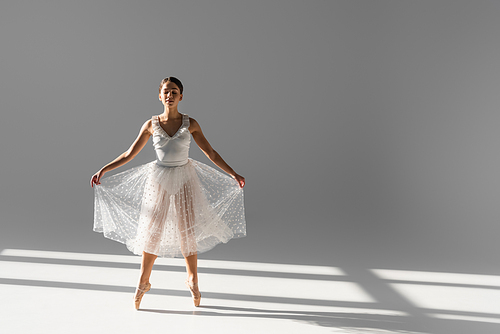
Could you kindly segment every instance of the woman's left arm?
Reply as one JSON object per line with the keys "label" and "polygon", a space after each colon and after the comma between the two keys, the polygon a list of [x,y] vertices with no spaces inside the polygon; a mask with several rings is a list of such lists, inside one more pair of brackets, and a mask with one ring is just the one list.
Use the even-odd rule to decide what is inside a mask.
{"label": "woman's left arm", "polygon": [[222,158],[212,147],[208,141],[205,137],[198,122],[194,119],[190,117],[190,125],[189,130],[198,146],[212,162],[224,171],[233,177],[238,183],[241,189],[245,184],[245,178],[234,171]]}

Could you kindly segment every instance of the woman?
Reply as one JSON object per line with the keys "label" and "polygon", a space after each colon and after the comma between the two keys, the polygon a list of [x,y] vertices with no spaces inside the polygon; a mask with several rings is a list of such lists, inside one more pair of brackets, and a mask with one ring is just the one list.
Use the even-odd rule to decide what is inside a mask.
{"label": "woman", "polygon": [[[133,299],[138,310],[143,296],[151,287],[149,280],[154,262],[157,257],[184,257],[188,276],[185,283],[191,292],[195,306],[199,306],[202,297],[198,287],[197,264],[197,254],[213,248],[216,244],[247,235],[243,202],[243,189],[246,180],[233,170],[211,146],[203,134],[197,121],[178,111],[178,104],[183,98],[183,85],[176,77],[169,77],[162,80],[159,91],[159,98],[165,108],[161,115],[154,116],[143,124],[139,134],[128,150],[106,165],[93,175],[90,182],[95,194],[94,231],[101,232],[108,238],[124,243],[135,254],[142,255],[140,279]],[[104,174],[125,164],[134,158],[146,144],[151,135],[157,160],[103,179]],[[188,157],[191,135],[200,148],[214,164],[231,176],[232,178]]]}

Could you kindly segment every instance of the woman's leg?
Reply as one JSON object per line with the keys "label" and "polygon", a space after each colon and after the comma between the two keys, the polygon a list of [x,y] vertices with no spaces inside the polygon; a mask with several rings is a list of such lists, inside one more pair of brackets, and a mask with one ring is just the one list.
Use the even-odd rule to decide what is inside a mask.
{"label": "woman's leg", "polygon": [[[144,215],[141,211],[140,232],[137,237],[138,240],[148,240],[142,242],[139,246],[143,249],[156,251],[160,248],[161,234],[157,232],[165,229],[166,216],[170,205],[169,195],[159,184],[154,186],[156,191],[151,191],[155,193],[149,201],[148,205],[144,205]],[[152,270],[152,268],[157,257],[156,255],[143,251],[140,272],[139,285],[144,285],[148,283]]]}
{"label": "woman's leg", "polygon": [[197,266],[197,254],[196,254],[185,257],[186,266],[188,275],[188,280],[186,280],[186,286],[190,289],[193,299],[194,304],[197,308],[200,304],[201,300],[201,294],[198,287]]}
{"label": "woman's leg", "polygon": [[139,282],[139,286],[143,286],[149,283],[149,279],[151,274],[154,263],[157,257],[157,255],[152,254],[144,252],[143,252],[141,264],[140,277]]}
{"label": "woman's leg", "polygon": [[197,263],[197,251],[196,238],[194,224],[194,219],[193,196],[191,187],[189,184],[185,184],[180,198],[184,199],[180,204],[181,210],[181,220],[179,223],[179,227],[181,238],[181,251],[184,256],[185,260],[188,277],[186,284],[190,290],[193,298],[194,305],[199,307],[201,299],[201,295],[198,288]]}
{"label": "woman's leg", "polygon": [[142,298],[144,294],[149,290],[151,286],[149,280],[154,262],[157,257],[156,255],[144,252],[143,253],[141,264],[141,273],[139,281],[134,297],[135,309],[139,309]]}
{"label": "woman's leg", "polygon": [[194,215],[192,187],[188,182],[183,187],[179,197],[180,215],[179,227],[181,239],[181,251],[185,259],[186,267],[188,275],[188,281],[192,283],[198,283],[197,270],[197,249],[194,225]]}
{"label": "woman's leg", "polygon": [[[184,255],[186,266],[187,273],[188,277],[186,281],[186,284],[190,290],[192,295],[195,306],[199,306],[201,297],[197,283],[198,283],[197,268],[197,253],[188,256]],[[191,236],[186,239],[191,239]]]}
{"label": "woman's leg", "polygon": [[196,254],[185,257],[186,268],[188,276],[188,281],[192,283],[196,283],[198,282],[197,271],[197,254]]}

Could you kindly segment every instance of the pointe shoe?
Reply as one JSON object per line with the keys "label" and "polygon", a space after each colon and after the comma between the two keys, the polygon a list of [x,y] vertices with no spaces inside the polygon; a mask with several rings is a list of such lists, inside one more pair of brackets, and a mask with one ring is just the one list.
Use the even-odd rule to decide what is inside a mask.
{"label": "pointe shoe", "polygon": [[185,283],[188,288],[189,288],[193,298],[194,305],[197,307],[200,305],[201,299],[201,294],[199,291],[198,287],[198,283],[193,283],[186,280]]}
{"label": "pointe shoe", "polygon": [[148,283],[147,284],[142,286],[140,284],[137,288],[136,293],[134,298],[136,311],[137,309],[138,311],[142,298],[146,292],[150,290],[152,284]]}

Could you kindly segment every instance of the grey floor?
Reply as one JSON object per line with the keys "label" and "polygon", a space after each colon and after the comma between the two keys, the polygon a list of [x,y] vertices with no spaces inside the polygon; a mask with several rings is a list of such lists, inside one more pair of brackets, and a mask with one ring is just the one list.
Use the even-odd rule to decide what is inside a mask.
{"label": "grey floor", "polygon": [[137,278],[140,258],[136,256],[18,249],[4,249],[0,255],[0,294],[3,298],[0,308],[1,319],[0,333],[135,333],[145,331],[152,333],[164,332],[177,333],[448,333],[497,333],[500,328],[500,276],[493,275],[367,268],[363,269],[291,264],[268,263],[201,259],[199,263],[202,298],[201,308],[194,308],[189,293],[183,284],[185,273],[183,259],[157,259],[151,280],[152,288],[144,297],[139,311],[134,310],[132,298]]}

